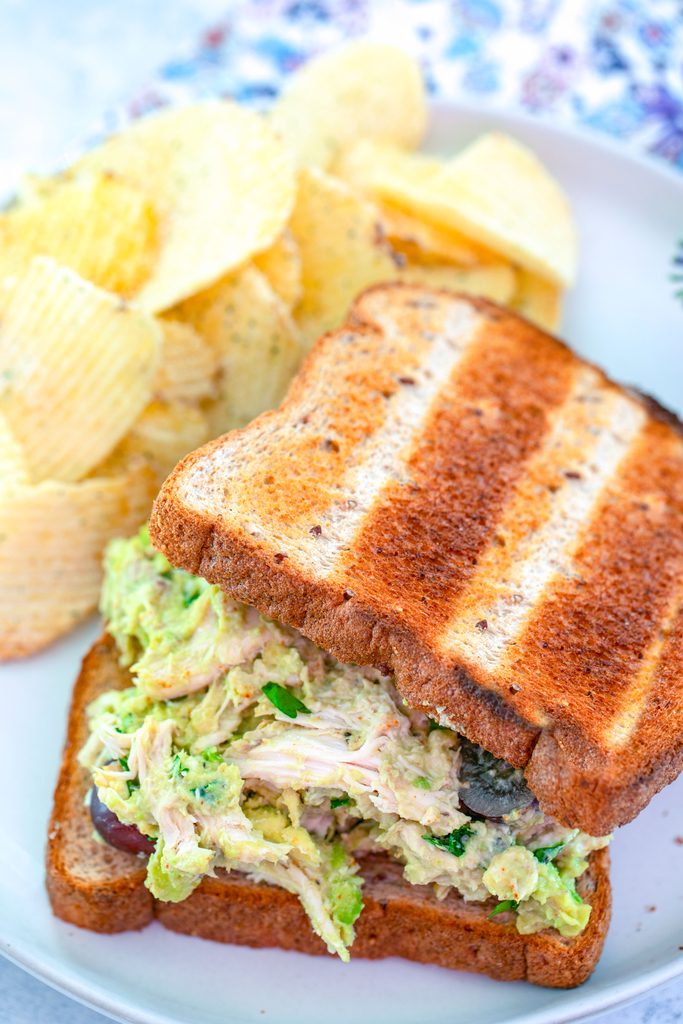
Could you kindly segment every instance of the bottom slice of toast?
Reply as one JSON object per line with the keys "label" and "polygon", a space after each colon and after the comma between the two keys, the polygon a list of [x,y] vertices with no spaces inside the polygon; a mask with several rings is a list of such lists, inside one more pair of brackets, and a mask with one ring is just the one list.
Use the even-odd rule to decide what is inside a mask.
{"label": "bottom slice of toast", "polygon": [[[96,931],[110,933],[142,928],[155,918],[171,930],[222,942],[259,947],[273,947],[325,955],[325,946],[313,932],[298,898],[277,887],[251,881],[238,873],[219,872],[216,878],[207,878],[189,898],[177,904],[156,901],[145,887],[145,860],[95,841],[85,797],[90,784],[89,775],[77,762],[77,756],[88,735],[86,709],[91,700],[107,690],[130,685],[130,674],[119,666],[115,643],[106,635],[87,654],[75,687],[63,760],[55,793],[47,851],[47,888],[54,913],[67,922]],[[510,914],[501,914],[491,921],[487,916],[495,903],[469,903],[453,893],[439,902],[430,887],[405,882],[401,865],[385,855],[362,859],[364,909],[358,921],[351,956],[374,959],[395,956],[449,968],[484,973],[501,980],[523,980],[552,987],[573,987],[587,979],[598,961],[609,924],[611,902],[608,851],[592,853],[588,870],[578,882],[578,891],[593,907],[589,925],[579,937],[567,940],[551,929],[530,935],[519,935]]]}

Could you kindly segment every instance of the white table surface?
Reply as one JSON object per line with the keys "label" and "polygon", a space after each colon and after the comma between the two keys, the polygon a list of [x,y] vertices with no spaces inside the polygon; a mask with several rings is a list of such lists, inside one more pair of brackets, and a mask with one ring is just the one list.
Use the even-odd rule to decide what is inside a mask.
{"label": "white table surface", "polygon": [[[11,189],[21,170],[45,168],[74,153],[102,112],[130,95],[152,77],[155,69],[165,60],[183,50],[202,29],[230,9],[227,0],[131,0],[0,0],[0,195]],[[0,959],[0,1024],[99,1024],[103,1017],[52,990],[7,961]],[[625,1007],[590,1019],[601,1024],[683,1024],[683,981],[677,981]]]}

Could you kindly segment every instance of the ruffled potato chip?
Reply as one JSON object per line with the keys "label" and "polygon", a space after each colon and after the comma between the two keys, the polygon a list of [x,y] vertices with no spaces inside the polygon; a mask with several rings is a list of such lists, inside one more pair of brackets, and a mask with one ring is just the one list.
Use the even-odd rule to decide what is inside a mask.
{"label": "ruffled potato chip", "polygon": [[472,267],[478,264],[495,262],[495,255],[483,247],[477,245],[458,233],[414,216],[388,204],[381,204],[381,223],[393,249],[401,253],[414,262],[427,264],[447,261],[464,268]]}
{"label": "ruffled potato chip", "polygon": [[530,149],[504,134],[491,133],[482,136],[447,163],[442,174],[435,183],[433,198],[422,209],[430,218],[459,230],[476,241],[491,248],[512,262],[542,278],[564,287],[572,284],[576,274],[577,252],[576,233],[568,202],[560,187]]}
{"label": "ruffled potato chip", "polygon": [[302,350],[299,332],[287,308],[271,286],[264,274],[254,267],[247,267],[242,271],[230,277],[178,307],[175,313],[191,322],[212,347],[218,356],[220,368],[217,399],[204,405],[214,436],[247,423],[261,412],[279,403],[300,361]]}
{"label": "ruffled potato chip", "polygon": [[28,473],[21,447],[11,430],[7,419],[0,413],[0,495],[6,486],[29,482]]}
{"label": "ruffled potato chip", "polygon": [[390,247],[385,243],[377,207],[360,197],[342,181],[312,167],[301,172],[299,190],[290,226],[301,252],[303,296],[294,313],[308,347],[323,333],[342,323],[353,300],[363,289],[377,282],[397,279],[397,268]]}
{"label": "ruffled potato chip", "polygon": [[37,257],[24,274],[7,280],[0,290],[0,410],[20,446],[31,480],[35,483],[50,478],[65,481],[77,481],[99,463],[124,435],[150,399],[159,361],[160,331],[153,318],[44,257]]}
{"label": "ruffled potato chip", "polygon": [[148,516],[157,486],[156,474],[141,460],[120,469],[115,475],[97,475],[76,483],[45,481],[36,485],[19,484],[2,488],[0,495],[0,658],[7,659],[33,653],[73,627],[96,607],[101,583],[101,561],[105,545],[113,536],[129,534]]}
{"label": "ruffled potato chip", "polygon": [[70,176],[67,171],[49,176],[40,175],[29,173],[22,176],[19,181],[16,194],[13,201],[12,208],[46,198],[61,184]]}
{"label": "ruffled potato chip", "polygon": [[362,141],[343,155],[335,169],[346,181],[379,200],[389,202],[416,218],[456,232],[540,277],[566,287],[573,282],[576,266],[576,235],[568,203],[559,186],[529,149],[505,135],[494,133],[482,136],[456,156],[445,161],[419,154],[406,153],[397,147]]}
{"label": "ruffled potato chip", "polygon": [[518,275],[518,281],[516,291],[509,304],[511,308],[551,333],[556,332],[560,327],[562,316],[562,290],[558,286],[524,270],[519,270]]}
{"label": "ruffled potato chip", "polygon": [[274,290],[291,311],[299,301],[302,293],[301,272],[301,259],[298,246],[291,232],[287,228],[276,240],[270,248],[254,259],[254,264],[266,277]]}
{"label": "ruffled potato chip", "polygon": [[114,455],[126,457],[133,455],[142,456],[153,469],[160,484],[183,456],[211,438],[211,430],[207,417],[200,409],[183,402],[166,402],[154,401],[145,409],[119,447]]}
{"label": "ruffled potato chip", "polygon": [[483,297],[501,304],[507,304],[513,296],[516,286],[516,273],[508,264],[498,263],[467,268],[461,268],[446,264],[406,265],[398,274],[399,280],[413,284],[421,284],[435,288],[443,288]]}
{"label": "ruffled potato chip", "polygon": [[271,112],[271,123],[293,149],[300,164],[327,168],[343,148],[353,141],[368,137],[412,148],[418,144],[426,130],[427,114],[424,83],[418,63],[404,51],[384,43],[362,40],[353,42],[311,60],[289,79]]}
{"label": "ruffled potato chip", "polygon": [[74,270],[82,277],[101,287],[128,298],[138,290],[151,273],[157,253],[157,232],[156,217],[151,203],[137,191],[114,177],[103,173],[91,173],[64,180],[56,179],[50,188],[46,186],[30,200],[19,204],[0,217],[0,277],[24,272],[35,255],[45,255]]}
{"label": "ruffled potato chip", "polygon": [[285,227],[295,196],[295,177],[289,151],[260,115],[226,101],[206,101],[192,105],[169,109],[140,120],[87,155],[78,165],[82,169],[109,172],[144,195],[152,204],[158,218],[160,245],[157,261],[150,277],[136,294],[136,301],[147,310],[160,312],[209,285],[271,245]]}
{"label": "ruffled potato chip", "polygon": [[332,172],[358,191],[379,202],[388,202],[417,221],[424,220],[420,209],[434,182],[443,172],[445,162],[440,158],[419,152],[409,152],[398,146],[365,138],[354,143],[341,152],[333,168]]}
{"label": "ruffled potato chip", "polygon": [[158,320],[162,333],[160,362],[154,384],[155,397],[166,402],[182,401],[187,402],[196,402],[215,395],[218,364],[217,355],[191,324],[163,317]]}

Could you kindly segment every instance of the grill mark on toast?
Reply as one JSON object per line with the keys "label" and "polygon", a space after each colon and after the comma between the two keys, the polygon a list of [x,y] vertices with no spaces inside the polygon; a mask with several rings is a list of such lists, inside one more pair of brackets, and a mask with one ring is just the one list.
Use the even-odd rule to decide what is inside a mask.
{"label": "grill mark on toast", "polygon": [[[532,458],[498,528],[496,536],[479,562],[477,575],[467,589],[442,638],[443,651],[456,654],[467,664],[482,667],[494,674],[519,635],[550,580],[558,573],[570,572],[574,544],[601,497],[604,486],[617,469],[647,419],[641,406],[615,389],[607,389],[598,374],[590,368],[580,368],[566,402],[557,411],[544,445]],[[481,621],[487,622],[487,630],[477,635],[471,627]]]}
{"label": "grill mark on toast", "polygon": [[362,528],[369,511],[389,480],[404,479],[406,472],[405,462],[413,436],[422,432],[431,417],[433,403],[438,401],[442,381],[451,377],[471,348],[475,347],[482,320],[458,304],[431,309],[392,310],[374,309],[369,295],[362,312],[381,328],[386,338],[402,341],[413,332],[415,319],[422,323],[421,332],[428,336],[429,347],[424,351],[423,360],[412,367],[409,384],[404,384],[392,400],[382,428],[367,442],[365,456],[344,478],[345,496],[354,495],[350,507],[347,501],[329,507],[323,517],[322,534],[312,543],[308,542],[305,556],[322,575],[336,574],[338,556],[348,547],[357,531]]}
{"label": "grill mark on toast", "polygon": [[[450,619],[453,604],[477,569],[478,558],[491,540],[506,503],[531,454],[543,443],[553,411],[565,401],[578,365],[566,349],[553,350],[549,359],[547,344],[521,322],[489,324],[485,339],[469,350],[450,381],[444,381],[431,415],[409,450],[402,479],[391,479],[382,492],[379,502],[364,520],[349,552],[341,557],[333,577],[352,590],[361,601],[408,620],[428,639]],[[473,633],[478,640],[485,632],[482,615]]]}
{"label": "grill mark on toast", "polygon": [[[680,683],[683,678],[683,606],[679,605],[677,616],[663,628],[668,631],[649,691],[644,694],[635,728],[629,739],[629,746],[620,750],[621,755],[630,757],[637,770],[642,768],[642,758],[648,766],[664,762],[668,767],[673,779],[680,769],[683,746],[683,688]],[[664,731],[661,726],[661,718],[664,713],[669,727]]]}
{"label": "grill mark on toast", "polygon": [[[329,381],[330,395],[315,394],[294,432],[288,422],[280,439],[267,432],[258,452],[258,472],[217,500],[244,515],[245,530],[286,557],[324,575],[333,569],[338,554],[350,541],[387,479],[402,474],[403,452],[415,433],[420,433],[444,379],[448,379],[473,343],[484,320],[470,304],[457,301],[415,305],[407,301],[386,310],[368,293],[361,308],[366,329],[381,329],[384,337],[380,359],[368,359],[363,345],[340,352],[336,376]],[[188,487],[186,498],[192,502],[191,487],[211,486],[211,470]],[[353,416],[349,416],[349,394],[352,398]],[[222,453],[218,448],[212,455],[219,461]],[[371,336],[366,344],[376,346],[376,338]]]}
{"label": "grill mark on toast", "polygon": [[637,677],[649,648],[654,642],[683,574],[683,446],[664,424],[651,420],[639,435],[616,477],[606,489],[600,506],[584,531],[569,573],[558,574],[533,613],[516,647],[512,649],[505,670],[518,679],[542,680],[542,692],[532,683],[535,704],[542,702],[555,721],[576,721],[586,738],[601,747],[617,713],[623,717],[625,705],[631,700],[630,686],[642,687]]}
{"label": "grill mark on toast", "polygon": [[625,691],[620,703],[621,710],[617,709],[613,718],[605,730],[604,737],[606,746],[614,750],[618,750],[627,744],[639,724],[643,710],[648,700],[657,693],[658,671],[665,661],[678,655],[679,667],[681,662],[680,651],[676,651],[672,643],[672,636],[676,635],[676,624],[683,629],[683,588],[679,587],[673,594],[661,621],[660,627],[644,655],[640,668],[632,682]]}

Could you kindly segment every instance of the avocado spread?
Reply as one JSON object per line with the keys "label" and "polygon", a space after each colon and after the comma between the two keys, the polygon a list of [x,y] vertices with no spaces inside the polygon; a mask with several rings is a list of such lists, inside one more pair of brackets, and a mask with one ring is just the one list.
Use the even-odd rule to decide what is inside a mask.
{"label": "avocado spread", "polygon": [[[439,899],[454,889],[467,901],[491,901],[491,915],[510,910],[520,933],[555,928],[562,936],[575,936],[585,928],[592,910],[576,892],[575,881],[587,868],[587,855],[610,841],[564,827],[544,814],[528,793],[521,806],[492,819],[467,813],[467,787],[460,769],[465,746],[458,735],[406,706],[390,679],[376,670],[338,663],[299,634],[228,598],[220,589],[173,566],[152,547],[145,528],[134,539],[112,541],[106,554],[101,610],[135,685],[102,695],[89,707],[90,737],[79,758],[91,771],[99,799],[123,825],[134,826],[155,845],[147,866],[147,886],[158,900],[181,901],[219,867],[278,885],[299,896],[314,929],[330,950],[346,960],[363,902],[357,855],[384,850],[402,862],[409,883],[434,886]],[[502,776],[510,776],[510,766],[500,761]]]}

